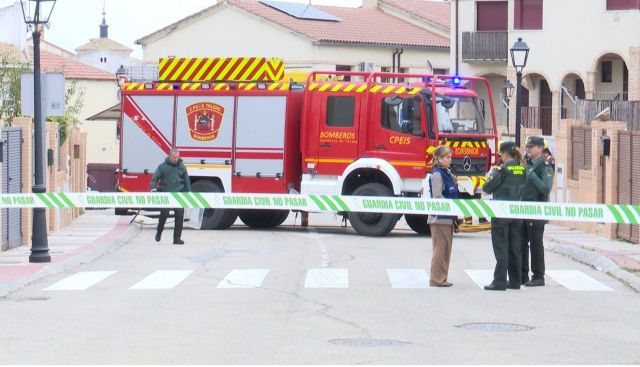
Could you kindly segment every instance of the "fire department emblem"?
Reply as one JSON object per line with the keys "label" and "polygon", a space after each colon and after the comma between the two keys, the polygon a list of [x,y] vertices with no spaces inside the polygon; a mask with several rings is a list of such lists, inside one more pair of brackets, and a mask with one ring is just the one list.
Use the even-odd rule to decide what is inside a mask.
{"label": "fire department emblem", "polygon": [[209,102],[197,102],[186,107],[186,112],[187,122],[191,138],[198,141],[211,141],[217,138],[224,113],[224,107],[215,103]]}

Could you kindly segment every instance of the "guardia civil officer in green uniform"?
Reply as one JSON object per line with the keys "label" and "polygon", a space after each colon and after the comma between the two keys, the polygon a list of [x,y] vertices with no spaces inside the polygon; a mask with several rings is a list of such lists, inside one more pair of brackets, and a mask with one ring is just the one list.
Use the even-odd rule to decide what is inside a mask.
{"label": "guardia civil officer in green uniform", "polygon": [[[544,138],[537,136],[529,137],[525,148],[528,156],[527,165],[527,177],[524,186],[522,196],[522,201],[530,201],[545,202],[549,201],[549,195],[551,191],[555,172],[553,167],[543,154],[544,146]],[[524,226],[522,246],[522,280],[525,285],[529,287],[536,286],[544,286],[545,265],[543,241],[543,236],[546,220],[537,220],[525,219]],[[530,242],[532,279],[528,282],[529,268],[529,244]]]}
{"label": "guardia civil officer in green uniform", "polygon": [[[151,191],[170,192],[187,192],[191,191],[190,179],[182,159],[180,159],[180,152],[175,148],[170,150],[168,157],[158,166],[151,180]],[[173,208],[175,221],[173,236],[173,245],[183,245],[184,241],[181,239],[184,217],[184,208]],[[159,243],[167,219],[169,215],[170,209],[162,208],[159,218],[155,239]]]}
{"label": "guardia civil officer in green uniform", "polygon": [[[491,225],[491,232],[493,249],[496,260],[496,264],[492,283],[484,287],[485,290],[498,290],[503,291],[507,288],[520,290],[521,282],[522,227],[523,223],[522,219],[505,218],[492,218]],[[493,194],[493,200],[514,201],[520,201],[522,190],[526,177],[526,168],[522,155],[514,142],[505,142],[500,145],[499,150],[503,165],[495,168],[487,181],[483,186],[483,191]]]}

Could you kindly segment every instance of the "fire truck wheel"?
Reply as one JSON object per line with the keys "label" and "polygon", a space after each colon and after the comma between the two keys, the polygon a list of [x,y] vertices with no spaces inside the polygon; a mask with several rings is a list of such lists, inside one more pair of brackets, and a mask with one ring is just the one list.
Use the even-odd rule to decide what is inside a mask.
{"label": "fire truck wheel", "polygon": [[[368,236],[383,236],[392,231],[401,215],[395,214],[367,213],[359,212],[350,212],[348,218],[353,228],[360,234]],[[388,197],[393,196],[393,192],[384,185],[377,183],[368,183],[357,188],[352,195],[357,196],[384,196]]]}
{"label": "fire truck wheel", "polygon": [[242,222],[248,226],[254,228],[273,228],[283,223],[289,215],[289,210],[241,210],[239,216]]}
{"label": "fire truck wheel", "polygon": [[427,225],[427,221],[428,215],[413,215],[405,214],[405,219],[410,228],[414,231],[419,234],[425,235],[430,235],[430,228],[428,224]]}
{"label": "fire truck wheel", "polygon": [[[237,217],[237,210],[229,209],[205,209],[203,216],[201,229],[206,230],[225,229],[231,226],[235,221]],[[192,192],[223,192],[222,188],[217,184],[211,181],[205,179],[197,181],[191,185]]]}

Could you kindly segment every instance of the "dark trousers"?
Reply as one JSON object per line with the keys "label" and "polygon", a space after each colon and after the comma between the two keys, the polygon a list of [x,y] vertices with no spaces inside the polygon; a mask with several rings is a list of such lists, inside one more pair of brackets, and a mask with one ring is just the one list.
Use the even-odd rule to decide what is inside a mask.
{"label": "dark trousers", "polygon": [[161,209],[157,230],[158,233],[162,233],[167,219],[169,215],[170,210],[174,210],[174,215],[175,221],[173,237],[174,241],[181,238],[181,234],[183,229],[184,215],[184,208],[176,208],[174,209]]}
{"label": "dark trousers", "polygon": [[522,231],[523,221],[518,219],[492,218],[491,234],[493,249],[496,260],[496,266],[494,272],[493,284],[499,287],[506,287],[507,283],[507,274],[510,282],[515,285],[519,286],[521,281],[521,266],[522,262],[521,258],[522,252]]}
{"label": "dark trousers", "polygon": [[531,252],[531,263],[532,279],[543,279],[545,274],[545,265],[543,239],[544,229],[546,222],[545,220],[530,220],[526,219],[524,223],[522,243],[522,279],[527,279],[529,272],[529,247]]}

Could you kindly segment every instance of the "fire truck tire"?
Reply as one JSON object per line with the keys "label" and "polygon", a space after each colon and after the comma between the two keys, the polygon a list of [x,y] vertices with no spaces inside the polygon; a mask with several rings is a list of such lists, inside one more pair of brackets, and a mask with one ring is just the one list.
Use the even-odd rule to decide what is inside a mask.
{"label": "fire truck tire", "polygon": [[[383,236],[392,231],[401,215],[397,214],[365,213],[359,212],[349,212],[348,218],[353,228],[360,234],[368,236]],[[393,196],[393,192],[384,185],[377,183],[369,183],[359,187],[353,192],[352,196]]]}
{"label": "fire truck tire", "polygon": [[[205,209],[203,216],[201,229],[206,230],[226,229],[232,225],[237,218],[237,210],[229,209]],[[192,192],[223,192],[222,188],[217,184],[206,179],[197,181],[191,185]]]}
{"label": "fire truck tire", "polygon": [[428,215],[413,215],[405,214],[405,219],[409,227],[415,232],[422,235],[430,235],[430,228],[428,224],[427,225],[427,221]]}
{"label": "fire truck tire", "polygon": [[289,215],[289,210],[242,210],[239,214],[240,220],[249,227],[256,228],[273,228],[283,223]]}

